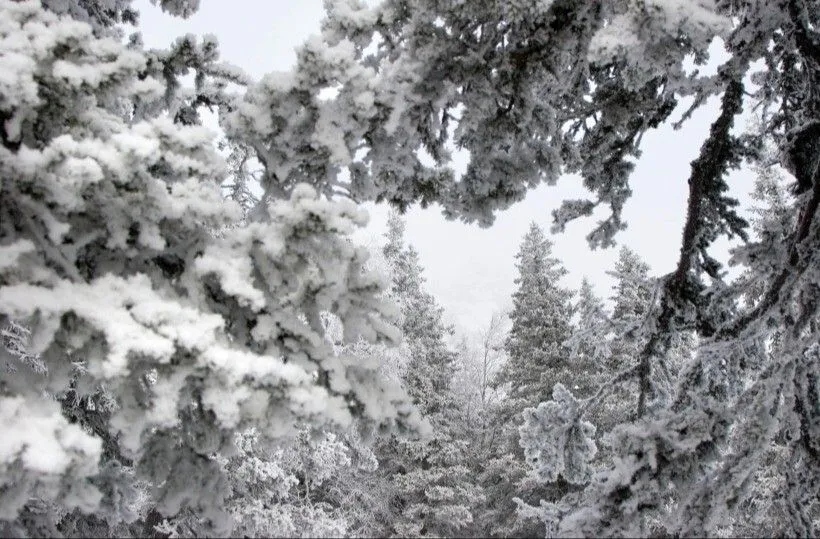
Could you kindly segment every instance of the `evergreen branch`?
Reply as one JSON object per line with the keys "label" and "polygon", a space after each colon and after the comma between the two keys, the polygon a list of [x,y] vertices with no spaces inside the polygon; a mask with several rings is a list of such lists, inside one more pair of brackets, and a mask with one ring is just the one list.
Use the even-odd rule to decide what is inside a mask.
{"label": "evergreen branch", "polygon": [[[708,220],[704,218],[707,211],[718,209],[723,201],[716,197],[724,184],[723,177],[730,165],[734,151],[731,129],[735,118],[742,110],[743,86],[739,76],[728,83],[722,99],[721,112],[711,127],[709,136],[703,145],[697,159],[692,162],[689,182],[689,196],[686,221],[684,227],[679,260],[674,272],[666,278],[661,299],[661,307],[654,330],[639,357],[639,394],[637,417],[642,417],[646,413],[647,400],[651,391],[651,358],[663,355],[668,348],[673,327],[680,315],[680,309],[688,304],[695,306],[695,316],[699,318],[697,310],[698,296],[701,286],[693,282],[697,253],[704,248],[704,238],[707,234]],[[701,323],[700,329],[706,333],[711,331]]]}

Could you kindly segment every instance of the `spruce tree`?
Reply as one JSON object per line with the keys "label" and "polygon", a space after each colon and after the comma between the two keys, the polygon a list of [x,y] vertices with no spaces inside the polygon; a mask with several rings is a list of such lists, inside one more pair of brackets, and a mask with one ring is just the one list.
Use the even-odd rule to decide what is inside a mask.
{"label": "spruce tree", "polygon": [[[624,245],[620,250],[613,272],[607,272],[616,279],[613,289],[615,294],[610,298],[613,303],[612,321],[614,334],[610,347],[607,369],[611,376],[636,366],[638,352],[645,344],[638,331],[646,316],[650,306],[651,296],[651,286],[649,275],[649,265],[642,260],[637,253]],[[633,380],[614,391],[607,403],[607,412],[604,416],[601,427],[607,433],[614,425],[627,420],[635,414],[637,403],[636,397],[637,391]]]}
{"label": "spruce tree", "polygon": [[[628,247],[624,246],[620,249],[618,259],[615,264],[614,270],[607,273],[616,279],[614,287],[612,319],[618,330],[618,335],[631,330],[642,321],[648,310],[652,292],[649,274],[650,267],[638,254]],[[619,357],[616,361],[620,361]]]}
{"label": "spruce tree", "polygon": [[570,367],[573,376],[566,387],[578,397],[587,398],[594,394],[605,375],[607,363],[611,354],[610,343],[612,330],[610,318],[605,309],[603,300],[596,295],[590,282],[584,277],[578,295],[578,299],[574,306],[578,319],[566,344],[570,349],[571,360]]}
{"label": "spruce tree", "polygon": [[[136,34],[125,44],[123,37],[138,17],[129,0],[0,1],[0,333],[0,364],[6,368],[0,386],[4,448],[0,454],[0,535],[152,536],[161,518],[193,513],[204,534],[230,535],[235,523],[226,506],[231,496],[231,479],[217,459],[235,453],[235,435],[253,426],[266,443],[306,427],[333,424],[346,428],[361,416],[374,426],[410,425],[414,413],[400,390],[385,387],[374,366],[333,350],[326,341],[321,315],[330,312],[342,321],[344,341],[390,342],[399,337],[376,275],[364,270],[367,251],[352,244],[350,234],[366,220],[351,201],[330,200],[308,185],[294,183],[284,189],[274,181],[276,162],[264,161],[263,200],[224,200],[223,184],[231,167],[215,150],[213,133],[200,125],[200,107],[218,107],[220,114],[239,108],[257,118],[263,113],[240,106],[239,91],[249,82],[239,69],[220,62],[215,38],[182,37],[165,50],[146,50]],[[190,16],[199,0],[160,1],[164,10]],[[254,207],[246,220],[241,205]]]}
{"label": "spruce tree", "polygon": [[424,281],[417,251],[404,243],[404,223],[397,214],[391,213],[388,224],[387,241],[383,252],[393,271],[392,293],[401,307],[401,327],[410,351],[410,358],[403,376],[405,387],[413,402],[432,427],[432,435],[416,440],[393,438],[384,441],[378,451],[382,473],[388,476],[395,489],[391,500],[395,513],[383,532],[394,535],[420,537],[463,535],[473,521],[471,508],[480,497],[480,492],[471,479],[469,471],[465,465],[468,443],[460,434],[459,423],[462,417],[457,408],[457,399],[450,386],[456,371],[456,354],[447,347],[446,338],[453,330],[442,321],[443,310],[423,287]]}
{"label": "spruce tree", "polygon": [[513,295],[513,309],[509,315],[512,325],[504,346],[508,357],[493,380],[494,386],[504,388],[506,396],[496,409],[496,419],[501,438],[497,451],[480,476],[489,501],[482,512],[482,520],[492,534],[506,536],[510,535],[529,536],[543,533],[541,524],[531,521],[519,521],[513,500],[517,496],[527,501],[553,497],[564,488],[560,485],[543,485],[528,476],[529,469],[520,442],[519,427],[524,423],[524,411],[552,398],[553,385],[559,382],[571,385],[570,351],[565,343],[571,335],[572,291],[558,286],[558,280],[567,273],[560,261],[552,256],[552,245],[538,225],[532,222],[516,256],[518,273],[517,288]]}
{"label": "spruce tree", "polygon": [[[613,271],[607,272],[616,279],[614,286],[612,322],[613,336],[610,345],[608,369],[610,375],[615,375],[637,367],[639,353],[647,344],[645,326],[652,314],[656,280],[650,274],[650,267],[635,251],[623,245]],[[661,400],[668,400],[681,368],[691,354],[695,343],[692,331],[680,331],[670,337],[669,346],[665,353],[657,358],[658,366],[655,376],[656,387],[661,394],[656,395],[655,405],[661,404]],[[634,397],[637,392],[633,382],[626,382],[614,393],[609,408],[611,413],[603,428],[608,431],[616,424],[634,417],[638,411],[638,402]]]}
{"label": "spruce tree", "polygon": [[552,245],[538,225],[533,222],[523,240],[516,258],[519,276],[515,281],[517,288],[513,295],[513,308],[510,314],[512,327],[505,343],[508,359],[498,372],[495,381],[496,385],[509,384],[508,399],[511,413],[515,413],[549,399],[552,393],[552,387],[568,363],[569,351],[565,344],[571,334],[572,307],[570,301],[573,292],[558,286],[558,281],[567,273],[560,261],[552,256]]}

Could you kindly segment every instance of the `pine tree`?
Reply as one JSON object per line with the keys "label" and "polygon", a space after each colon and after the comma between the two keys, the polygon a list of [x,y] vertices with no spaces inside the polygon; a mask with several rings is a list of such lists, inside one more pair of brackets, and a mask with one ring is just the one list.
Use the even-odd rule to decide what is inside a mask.
{"label": "pine tree", "polygon": [[[0,385],[0,409],[6,446],[0,459],[0,528],[4,535],[151,535],[161,518],[193,512],[204,533],[230,535],[233,523],[226,507],[231,481],[217,459],[234,451],[235,434],[253,426],[268,441],[316,424],[352,425],[355,417],[384,428],[413,424],[416,415],[401,389],[384,385],[374,365],[336,351],[325,341],[321,315],[326,311],[339,317],[345,341],[393,342],[398,336],[378,278],[364,268],[367,252],[351,243],[348,235],[366,220],[352,202],[329,200],[307,185],[293,184],[286,190],[271,188],[270,162],[265,162],[264,199],[257,202],[251,219],[243,223],[240,205],[222,198],[227,169],[197,111],[205,105],[231,110],[241,99],[227,90],[231,82],[241,88],[249,82],[240,70],[220,62],[215,39],[185,36],[165,50],[144,50],[137,34],[124,43],[125,26],[138,20],[129,0],[0,1],[0,177],[0,330],[4,331],[0,362],[9,368]],[[162,0],[162,8],[183,16],[195,11],[198,0]],[[194,72],[193,87],[183,85],[184,74]]]}
{"label": "pine tree", "polygon": [[[605,308],[603,300],[596,295],[589,281],[584,277],[574,308],[578,318],[572,329],[572,334],[566,344],[570,349],[570,361],[572,376],[568,381],[567,389],[576,399],[589,399],[595,396],[611,374],[610,360],[612,355],[613,324]],[[596,428],[596,440],[598,448],[602,446],[601,439],[610,416],[606,402],[591,407],[586,416],[587,420]]]}
{"label": "pine tree", "polygon": [[612,323],[605,309],[603,300],[596,295],[590,282],[584,277],[574,309],[578,316],[577,323],[573,325],[572,333],[566,344],[570,349],[570,353],[573,376],[567,387],[572,393],[581,398],[587,398],[594,394],[603,382],[611,355],[610,343],[612,334]]}
{"label": "pine tree", "polygon": [[[613,304],[612,320],[618,334],[633,332],[643,321],[649,310],[652,292],[652,286],[649,275],[650,266],[641,259],[639,255],[628,247],[623,246],[615,263],[614,271],[606,272],[615,278],[614,295],[610,298]],[[616,368],[626,365],[625,358],[620,357],[620,353],[614,356],[612,366]]]}
{"label": "pine tree", "polygon": [[391,267],[393,279],[391,293],[400,305],[402,334],[410,349],[410,358],[404,377],[407,391],[424,416],[448,413],[447,407],[455,404],[448,397],[450,384],[456,369],[456,356],[447,346],[445,339],[452,333],[452,329],[443,322],[443,310],[431,295],[424,290],[424,280],[417,252],[413,247],[404,245],[404,222],[396,212],[391,212],[388,223],[387,238],[383,253]]}
{"label": "pine tree", "polygon": [[[805,472],[805,462],[795,458],[794,451],[789,448],[789,435],[781,432],[763,451],[757,468],[749,480],[748,495],[739,505],[721,532],[728,536],[744,536],[752,534],[775,537],[798,535],[791,516],[798,508],[793,505],[795,483]],[[746,270],[735,285],[742,293],[740,299],[743,304],[752,305],[759,301],[768,284],[766,272],[753,271],[751,262],[772,251],[782,249],[790,231],[794,226],[795,216],[790,208],[793,198],[781,169],[775,167],[762,165],[756,168],[757,177],[752,197],[756,204],[751,210],[753,231],[758,241],[743,246],[733,253],[735,262],[745,262]],[[781,348],[784,336],[779,328],[766,338],[747,342],[744,361],[748,364],[758,366],[777,361],[785,351]],[[816,529],[820,523],[820,501],[805,499],[802,508]],[[747,442],[742,431],[733,434],[730,439],[730,447],[733,452],[742,451]],[[769,145],[763,153],[771,163],[772,149]]]}
{"label": "pine tree", "polygon": [[[649,275],[650,267],[630,248],[623,246],[615,263],[614,270],[608,273],[615,278],[614,295],[610,298],[613,304],[612,321],[614,336],[610,345],[610,355],[607,363],[608,371],[612,376],[637,366],[637,357],[645,342],[641,337],[641,325],[645,323],[650,307],[652,288]],[[621,385],[610,397],[606,405],[607,412],[600,427],[604,432],[608,432],[617,424],[627,421],[635,415],[637,404],[637,387],[632,382]]]}
{"label": "pine tree", "polygon": [[464,534],[473,521],[471,508],[480,499],[480,493],[470,477],[469,470],[464,464],[467,453],[467,441],[460,436],[465,429],[458,427],[462,416],[457,408],[458,402],[451,386],[456,369],[456,354],[447,347],[446,338],[453,330],[442,321],[443,310],[423,288],[424,280],[417,252],[404,244],[404,223],[396,213],[391,213],[388,223],[387,242],[383,251],[393,271],[392,292],[401,306],[401,326],[411,354],[403,378],[406,390],[422,414],[431,423],[432,435],[418,440],[392,438],[384,442],[378,452],[382,469],[394,486],[393,503],[396,511],[392,522],[386,524],[385,532],[402,536],[448,536]]}
{"label": "pine tree", "polygon": [[[644,326],[650,322],[658,281],[650,275],[650,266],[633,250],[625,246],[620,249],[613,271],[607,272],[616,279],[612,298],[613,310],[611,318],[614,336],[610,343],[609,372],[613,375],[637,368],[640,353],[647,343],[647,332]],[[670,337],[668,348],[663,356],[658,358],[655,380],[658,392],[654,406],[664,406],[669,402],[681,368],[691,356],[695,343],[693,331],[679,331]],[[605,432],[609,431],[615,424],[626,421],[638,413],[637,388],[628,381],[615,391],[611,399],[609,419],[603,425]]]}
{"label": "pine tree", "polygon": [[509,385],[507,399],[513,415],[526,408],[550,399],[554,383],[564,378],[570,352],[565,345],[571,334],[572,307],[570,303],[572,292],[559,286],[558,281],[567,273],[558,259],[553,258],[551,253],[552,245],[538,225],[533,222],[524,238],[517,254],[518,277],[515,281],[517,287],[513,295],[513,308],[510,314],[512,325],[505,343],[508,358],[495,377],[495,385]]}
{"label": "pine tree", "polygon": [[505,342],[507,360],[500,368],[493,381],[494,386],[503,388],[505,394],[496,409],[494,420],[499,427],[500,442],[496,453],[483,471],[481,481],[487,495],[487,503],[482,512],[482,522],[488,531],[495,535],[527,535],[542,534],[540,523],[530,521],[518,522],[513,498],[519,497],[532,502],[540,498],[556,496],[563,487],[552,485],[546,486],[529,477],[529,470],[520,441],[519,427],[524,423],[524,411],[550,399],[555,384],[561,382],[569,384],[574,377],[570,360],[570,350],[565,344],[571,335],[572,306],[570,302],[572,292],[557,284],[566,271],[558,260],[551,255],[552,245],[538,225],[532,223],[522,242],[517,255],[517,287],[513,295],[513,308],[510,313],[511,327]]}

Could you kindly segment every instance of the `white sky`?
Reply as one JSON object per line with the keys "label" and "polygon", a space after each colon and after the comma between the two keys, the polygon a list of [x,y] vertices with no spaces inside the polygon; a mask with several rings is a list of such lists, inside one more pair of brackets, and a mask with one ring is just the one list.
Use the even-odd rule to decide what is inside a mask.
{"label": "white sky", "polygon": [[[428,289],[444,307],[448,320],[464,331],[473,331],[487,324],[493,311],[509,307],[515,279],[514,255],[531,222],[535,221],[548,232],[552,222],[551,213],[566,198],[587,198],[578,177],[566,176],[554,187],[544,185],[530,192],[525,200],[499,214],[494,225],[487,229],[443,219],[439,208],[413,209],[407,213],[407,239],[419,252],[427,280]],[[237,65],[256,79],[267,72],[288,70],[295,62],[294,48],[318,31],[323,12],[321,0],[203,0],[199,12],[187,21],[167,16],[146,0],[138,0],[136,4],[141,13],[141,31],[148,47],[164,47],[177,37],[189,32],[197,35],[214,34],[219,40],[222,59]],[[716,103],[701,108],[681,130],[673,131],[670,127],[647,133],[642,144],[643,152],[631,179],[633,194],[623,212],[629,228],[618,236],[618,242],[629,246],[648,262],[656,276],[671,271],[676,263],[685,213],[689,164],[694,159],[717,112]],[[553,236],[555,255],[563,261],[569,273],[563,280],[564,285],[577,289],[583,277],[587,276],[602,297],[609,297],[613,280],[605,273],[612,268],[619,247],[590,252],[585,237],[595,224],[596,217],[571,223],[564,234]],[[370,205],[371,223],[361,237],[368,244],[384,232],[387,209]],[[754,177],[750,172],[739,172],[730,177],[730,187],[746,208]],[[714,254],[724,254],[729,243],[721,240]]]}

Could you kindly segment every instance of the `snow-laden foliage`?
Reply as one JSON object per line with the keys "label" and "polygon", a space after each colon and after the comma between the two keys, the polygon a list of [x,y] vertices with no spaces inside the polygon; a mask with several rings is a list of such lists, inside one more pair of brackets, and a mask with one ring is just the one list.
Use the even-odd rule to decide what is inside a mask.
{"label": "snow-laden foliage", "polygon": [[590,282],[584,277],[574,308],[578,318],[572,329],[572,333],[565,343],[569,348],[571,362],[577,366],[579,374],[572,382],[570,389],[583,397],[587,397],[596,390],[602,369],[611,356],[611,341],[613,329],[609,316],[605,309],[603,301],[594,292]]}
{"label": "snow-laden foliage", "polygon": [[434,537],[463,535],[474,522],[472,508],[483,499],[467,465],[469,440],[465,439],[457,396],[451,387],[456,370],[456,354],[448,348],[445,338],[452,331],[442,321],[442,310],[431,295],[424,290],[424,278],[415,250],[404,242],[404,223],[396,213],[391,213],[388,224],[387,241],[383,249],[385,259],[391,264],[393,275],[392,293],[401,305],[403,332],[408,345],[410,356],[402,378],[408,393],[431,427],[428,435],[416,440],[389,438],[378,444],[376,453],[380,460],[381,472],[392,486],[391,503],[394,512],[383,528],[383,533],[405,537]]}
{"label": "snow-laden foliage", "polygon": [[[594,425],[582,419],[581,402],[559,382],[554,388],[552,401],[542,403],[536,408],[529,408],[524,411],[525,422],[520,428],[520,443],[536,484],[555,484],[586,485],[593,472],[592,461],[598,452],[594,437],[596,430]],[[573,501],[577,498],[577,489],[560,488],[549,491],[551,502],[541,499],[538,506],[533,506],[518,497],[513,498],[519,518],[540,520],[547,537],[556,534],[562,516],[571,510]]]}
{"label": "snow-laden foliage", "polygon": [[[358,0],[329,1],[321,33],[298,48],[296,69],[254,81],[219,60],[215,38],[182,36],[165,50],[145,51],[137,34],[125,36],[139,18],[128,0],[0,1],[0,364],[0,414],[6,427],[0,449],[0,529],[4,535],[134,535],[259,533],[452,535],[456,534],[703,535],[743,533],[750,511],[771,515],[771,533],[816,536],[820,487],[820,414],[818,337],[820,209],[820,36],[818,0],[619,0],[475,1],[389,0],[372,7]],[[616,266],[618,288],[609,322],[589,293],[578,306],[583,327],[572,329],[571,293],[556,284],[563,272],[539,229],[521,254],[505,364],[498,373],[500,400],[477,489],[460,396],[451,390],[457,369],[440,308],[424,289],[416,252],[402,247],[388,251],[399,314],[383,295],[389,284],[367,270],[367,255],[349,237],[366,220],[353,201],[385,201],[399,207],[440,203],[448,216],[485,224],[542,182],[553,183],[564,173],[580,174],[593,199],[566,201],[554,217],[554,231],[603,204],[611,211],[587,236],[592,246],[611,246],[619,229],[643,135],[663,125],[683,123],[712,96],[719,110],[688,173],[689,195],[677,266],[656,280],[627,251]],[[416,441],[381,436],[377,449],[380,467],[370,480],[354,473],[353,442],[327,436],[276,446],[279,435],[418,423],[399,380],[430,422],[429,437]],[[727,174],[745,163],[756,164],[765,180],[776,161],[788,175],[788,191],[762,180],[757,193],[769,207],[756,214],[752,231],[728,193]],[[721,235],[741,240],[732,261],[745,267],[741,278],[730,282],[710,248]],[[229,155],[226,164],[198,117],[203,106],[218,112]],[[199,0],[157,0],[168,14],[190,16]],[[737,134],[737,117],[753,106],[761,117],[752,132]],[[451,150],[467,150],[469,163],[460,178],[451,169]],[[385,361],[381,346],[399,339],[399,324],[406,344]],[[358,513],[339,510],[351,500],[374,507]],[[720,63],[713,76],[699,73],[708,60]],[[724,45],[724,60],[708,58],[713,45]],[[605,366],[603,380],[590,369],[599,358]]]}
{"label": "snow-laden foliage", "polygon": [[[289,441],[267,446],[255,428],[236,434],[237,454],[229,458],[218,458],[219,464],[231,481],[231,495],[226,501],[226,510],[231,514],[234,524],[232,535],[249,537],[340,537],[351,533],[349,515],[355,511],[335,498],[337,490],[344,487],[344,479],[363,463],[354,463],[352,448],[333,433],[312,434],[304,430]],[[196,514],[189,513],[165,520],[156,526],[156,531],[174,537],[201,536],[203,532],[201,521]]]}
{"label": "snow-laden foliage", "polygon": [[16,362],[19,362],[34,372],[42,374],[47,373],[47,368],[41,359],[39,355],[31,352],[31,331],[26,327],[12,320],[11,319],[6,327],[0,330],[0,336],[2,339],[0,342],[12,361],[7,363],[4,371],[10,374],[16,372],[18,367]]}
{"label": "snow-laden foliage", "polygon": [[[2,520],[13,520],[32,498],[96,513],[99,518],[115,521],[126,518],[114,499],[121,476],[105,472],[109,459],[134,468],[136,480],[148,482],[154,509],[165,516],[190,508],[215,531],[229,532],[231,524],[224,508],[229,482],[211,455],[232,449],[234,432],[253,426],[267,439],[293,431],[296,422],[328,421],[347,426],[355,415],[382,427],[407,422],[415,414],[398,386],[381,383],[376,362],[336,353],[325,340],[320,313],[333,312],[342,322],[344,340],[396,341],[393,308],[380,297],[384,281],[364,269],[368,253],[352,244],[348,236],[367,219],[351,202],[325,200],[307,185],[297,185],[287,199],[264,201],[255,221],[236,227],[241,215],[237,204],[223,200],[220,186],[227,170],[208,133],[187,113],[167,107],[145,116],[155,103],[174,103],[172,86],[153,76],[169,58],[94,33],[91,25],[44,10],[39,3],[2,1],[0,5],[0,114],[3,120],[0,161],[0,323],[4,329],[3,363],[17,368],[3,377],[0,393],[6,433],[2,455]],[[72,411],[68,399],[86,406],[102,391],[117,404],[104,412]],[[190,52],[193,67],[215,55],[202,59],[191,40],[176,44]],[[17,347],[23,336],[18,325],[31,332],[25,354]],[[197,74],[197,91],[208,93],[207,76]],[[165,7],[182,13],[190,3],[171,3]]]}
{"label": "snow-laden foliage", "polygon": [[[521,200],[528,189],[542,182],[554,183],[562,172],[579,172],[598,200],[569,201],[557,216],[558,228],[578,215],[589,215],[596,204],[607,204],[613,213],[589,235],[595,245],[610,245],[613,234],[624,227],[620,213],[630,192],[627,181],[643,134],[668,118],[679,95],[704,95],[717,91],[714,79],[688,76],[683,61],[693,53],[701,64],[713,36],[728,34],[732,19],[716,10],[715,2],[610,2],[557,0],[548,2],[453,2],[389,0],[371,8],[359,0],[330,2],[322,36],[325,45],[313,40],[301,50],[299,77],[265,81],[248,101],[255,112],[268,112],[255,121],[258,137],[253,146],[264,152],[285,143],[303,167],[315,167],[316,155],[297,146],[292,135],[312,133],[317,154],[331,156],[334,167],[323,168],[340,188],[358,198],[385,200],[404,207],[414,202],[441,202],[450,216],[490,223],[494,212]],[[471,156],[465,175],[457,180],[449,166],[451,146],[468,150]],[[287,110],[279,102],[303,111],[298,122],[279,128]],[[330,87],[338,91],[338,98],[329,103],[317,100],[315,88]],[[289,97],[282,99],[263,101],[260,96],[275,93]],[[420,152],[433,157],[433,163],[419,159]],[[299,168],[282,171],[294,178]],[[342,169],[350,171],[349,180],[343,180]]]}
{"label": "snow-laden foliage", "polygon": [[527,462],[532,466],[539,479],[547,482],[556,481],[560,476],[570,483],[583,484],[588,480],[591,474],[590,462],[597,452],[596,444],[592,438],[596,428],[590,423],[579,419],[579,401],[560,383],[554,386],[552,400],[542,403],[538,407],[525,410],[525,421],[520,429],[521,435],[520,442],[523,448]]}
{"label": "snow-laden foliage", "polygon": [[[630,192],[629,180],[644,132],[671,122],[674,110],[686,97],[691,105],[674,121],[681,125],[711,97],[717,97],[718,112],[688,175],[689,199],[676,269],[657,280],[651,303],[628,337],[636,345],[628,366],[603,387],[598,401],[622,387],[636,387],[634,411],[612,431],[613,464],[593,479],[561,520],[560,532],[572,535],[646,534],[652,514],[666,510],[672,493],[679,497],[666,521],[669,533],[708,535],[721,527],[749,492],[750,476],[774,438],[786,443],[792,468],[804,471],[804,483],[788,491],[788,529],[797,536],[815,533],[810,509],[817,483],[817,361],[812,346],[817,340],[817,255],[820,147],[817,146],[820,6],[816,0],[671,2],[571,0],[545,2],[450,2],[389,0],[371,9],[358,2],[335,2],[322,34],[329,46],[354,52],[364,73],[358,78],[337,80],[341,104],[368,86],[376,112],[352,126],[351,133],[362,133],[349,190],[398,203],[441,201],[448,215],[488,222],[493,211],[519,201],[530,187],[566,172],[578,172],[596,199],[567,202],[555,215],[555,230],[604,203],[612,213],[588,235],[592,245],[610,245],[623,224],[620,213]],[[764,138],[772,141],[778,161],[794,178],[793,199],[784,202],[792,221],[775,219],[758,238],[748,238],[748,226],[728,192],[727,174],[747,161],[760,162]],[[739,302],[745,291],[728,282],[710,246],[723,235],[747,242],[736,255],[751,271],[743,282],[760,283],[759,296]],[[458,180],[449,172],[448,143],[470,152],[466,173]],[[749,105],[762,114],[757,131],[737,135],[736,118]],[[711,44],[722,42],[726,53],[714,75],[701,75]],[[694,354],[683,353],[678,377],[669,356],[692,332],[697,334]],[[759,345],[776,340],[776,355],[758,354]],[[420,148],[434,160],[429,167],[417,160]],[[744,440],[729,450],[729,440]]]}

